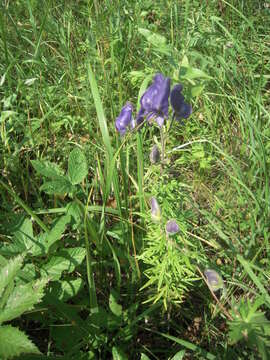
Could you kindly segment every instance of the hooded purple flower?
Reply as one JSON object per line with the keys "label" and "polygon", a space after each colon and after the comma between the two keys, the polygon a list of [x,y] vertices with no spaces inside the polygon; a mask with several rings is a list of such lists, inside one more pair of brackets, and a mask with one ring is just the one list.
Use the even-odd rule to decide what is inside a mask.
{"label": "hooded purple flower", "polygon": [[154,222],[159,222],[161,218],[161,210],[157,200],[155,197],[153,197],[150,199],[151,211],[151,217]]}
{"label": "hooded purple flower", "polygon": [[166,231],[167,235],[171,236],[174,235],[180,231],[179,225],[177,224],[175,220],[169,220],[166,224]]}
{"label": "hooded purple flower", "polygon": [[174,115],[176,119],[176,120],[180,120],[182,118],[186,119],[187,118],[191,115],[192,111],[192,107],[184,101],[184,97],[181,92],[182,92],[183,86],[180,84],[176,84],[178,85],[175,85],[171,92],[170,97],[170,99],[171,105],[174,111]]}
{"label": "hooded purple flower", "polygon": [[132,127],[133,127],[132,115],[133,107],[131,103],[129,102],[127,102],[125,106],[123,106],[119,115],[116,119],[115,124],[117,131],[119,131],[120,135],[123,136],[126,132],[129,126]]}
{"label": "hooded purple flower", "polygon": [[140,100],[141,107],[137,116],[137,124],[141,124],[145,116],[148,121],[152,119],[156,121],[161,128],[164,122],[164,119],[168,117],[168,108],[169,104],[168,100],[170,93],[170,78],[163,77],[163,74],[156,74],[153,82],[143,95]]}

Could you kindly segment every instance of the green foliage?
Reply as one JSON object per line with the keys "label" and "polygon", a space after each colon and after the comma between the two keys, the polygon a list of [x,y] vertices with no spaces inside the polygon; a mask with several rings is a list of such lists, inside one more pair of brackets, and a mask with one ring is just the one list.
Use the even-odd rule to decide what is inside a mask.
{"label": "green foliage", "polygon": [[232,317],[232,321],[229,322],[229,338],[231,344],[235,344],[241,340],[245,340],[248,346],[252,348],[256,346],[261,358],[265,360],[269,358],[270,354],[270,321],[266,318],[264,313],[258,309],[264,302],[264,297],[257,297],[253,302],[250,300],[241,299],[239,303],[233,303],[231,313]]}
{"label": "green foliage", "polygon": [[[111,359],[250,359],[269,358],[269,187],[269,121],[269,5],[252,1],[124,1],[58,1],[32,0],[26,1],[3,1],[0,6],[0,256],[0,319],[11,322],[0,326],[0,358],[41,359]],[[181,122],[166,122],[164,164],[150,164],[149,154],[154,144],[162,148],[158,126],[147,126],[122,138],[115,133],[114,122],[126,100],[140,107],[140,98],[158,71],[172,78],[172,85],[182,82],[184,96],[193,108],[193,116]],[[222,277],[228,293],[215,291],[214,298],[201,276],[206,269],[215,269]],[[162,208],[161,224],[152,224],[148,211],[148,201],[154,195]],[[164,227],[168,219],[176,219],[181,231],[172,238],[166,237]],[[37,347],[46,355],[40,356]],[[32,343],[25,334],[31,335]]]}
{"label": "green foliage", "polygon": [[38,349],[28,338],[23,332],[16,328],[9,325],[0,327],[0,355],[2,360],[8,359],[24,354],[40,354]]}

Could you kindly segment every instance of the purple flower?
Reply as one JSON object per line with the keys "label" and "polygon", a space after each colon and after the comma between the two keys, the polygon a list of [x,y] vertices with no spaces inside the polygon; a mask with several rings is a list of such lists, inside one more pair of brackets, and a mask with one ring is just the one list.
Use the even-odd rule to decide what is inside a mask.
{"label": "purple flower", "polygon": [[204,274],[207,280],[208,285],[213,292],[217,291],[224,288],[224,285],[222,277],[214,270],[210,269],[208,269],[204,271]]}
{"label": "purple flower", "polygon": [[154,145],[151,151],[150,156],[150,160],[152,164],[154,164],[160,161],[160,154],[159,149],[157,145]]}
{"label": "purple flower", "polygon": [[167,235],[174,235],[180,231],[179,225],[177,224],[175,220],[169,220],[166,224],[166,231]]}
{"label": "purple flower", "polygon": [[149,121],[154,119],[161,128],[164,122],[164,121],[168,116],[168,108],[169,104],[168,100],[170,93],[170,78],[163,77],[163,74],[156,74],[153,82],[150,86],[145,92],[142,96],[140,100],[141,107],[137,116],[137,124],[141,124],[145,117]]}
{"label": "purple flower", "polygon": [[174,111],[174,115],[176,119],[176,120],[180,120],[182,118],[186,119],[187,118],[191,115],[192,111],[192,107],[184,101],[184,97],[181,92],[182,92],[183,86],[180,84],[176,84],[178,85],[175,85],[171,92],[170,97],[170,99],[171,105]]}
{"label": "purple flower", "polygon": [[153,197],[150,199],[151,211],[151,217],[154,222],[159,222],[161,218],[161,210],[157,200],[155,197]]}
{"label": "purple flower", "polygon": [[129,127],[133,128],[134,126],[132,118],[132,114],[133,108],[132,104],[129,102],[127,102],[125,106],[123,106],[119,115],[116,119],[115,124],[115,126],[117,130],[121,135],[122,136],[125,134],[128,128]]}

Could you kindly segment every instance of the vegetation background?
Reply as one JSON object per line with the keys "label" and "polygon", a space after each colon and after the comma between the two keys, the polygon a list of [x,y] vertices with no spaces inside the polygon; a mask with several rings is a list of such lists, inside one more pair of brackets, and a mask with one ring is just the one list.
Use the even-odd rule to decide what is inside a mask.
{"label": "vegetation background", "polygon": [[[39,359],[269,359],[270,259],[269,235],[270,69],[270,2],[257,0],[185,0],[181,1],[65,0],[2,0],[0,4],[0,321],[0,358]],[[158,128],[146,126],[139,132],[132,132],[120,139],[113,123],[126,101],[132,101],[136,108],[139,98],[158,71],[184,84],[185,96],[193,107],[193,115],[182,123],[174,123],[167,138],[166,165],[152,164],[148,157],[154,143],[161,146]],[[203,274],[206,268],[215,269],[225,282],[219,292],[214,291]],[[162,222],[158,224],[152,222],[148,205],[150,196],[156,196],[162,209]],[[164,233],[164,221],[175,218],[181,230],[169,243]]]}

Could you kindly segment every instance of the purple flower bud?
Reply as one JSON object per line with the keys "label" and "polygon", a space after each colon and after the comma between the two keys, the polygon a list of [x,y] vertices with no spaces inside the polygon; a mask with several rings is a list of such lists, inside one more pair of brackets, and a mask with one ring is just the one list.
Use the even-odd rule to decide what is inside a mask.
{"label": "purple flower bud", "polygon": [[155,197],[153,197],[150,199],[151,211],[151,217],[154,222],[159,222],[161,218],[161,210],[157,200]]}
{"label": "purple flower bud", "polygon": [[115,122],[115,126],[117,130],[121,135],[122,136],[125,134],[128,128],[128,127],[132,125],[132,115],[133,107],[131,103],[129,102],[127,102],[125,106],[122,108],[120,113]]}
{"label": "purple flower bud", "polygon": [[191,115],[192,111],[192,107],[184,101],[184,97],[181,93],[183,88],[182,84],[179,84],[175,85],[171,92],[170,97],[171,106],[172,106],[176,120],[180,120],[182,118],[187,118]]}
{"label": "purple flower bud", "polygon": [[155,120],[160,127],[163,126],[164,119],[168,117],[168,110],[169,102],[168,100],[170,92],[170,78],[166,78],[163,74],[156,74],[153,83],[148,88],[142,96],[140,100],[141,107],[137,116],[137,123],[141,123],[143,118],[146,117],[148,121]]}
{"label": "purple flower bud", "polygon": [[177,224],[175,220],[169,220],[166,224],[166,231],[167,235],[171,236],[174,235],[180,231],[179,225]]}
{"label": "purple flower bud", "polygon": [[151,151],[150,156],[150,160],[152,164],[158,163],[160,160],[160,154],[159,149],[157,145],[154,145]]}
{"label": "purple flower bud", "polygon": [[208,285],[213,292],[215,292],[221,289],[224,289],[224,283],[222,278],[216,271],[211,269],[208,269],[204,271],[204,274],[207,280]]}

